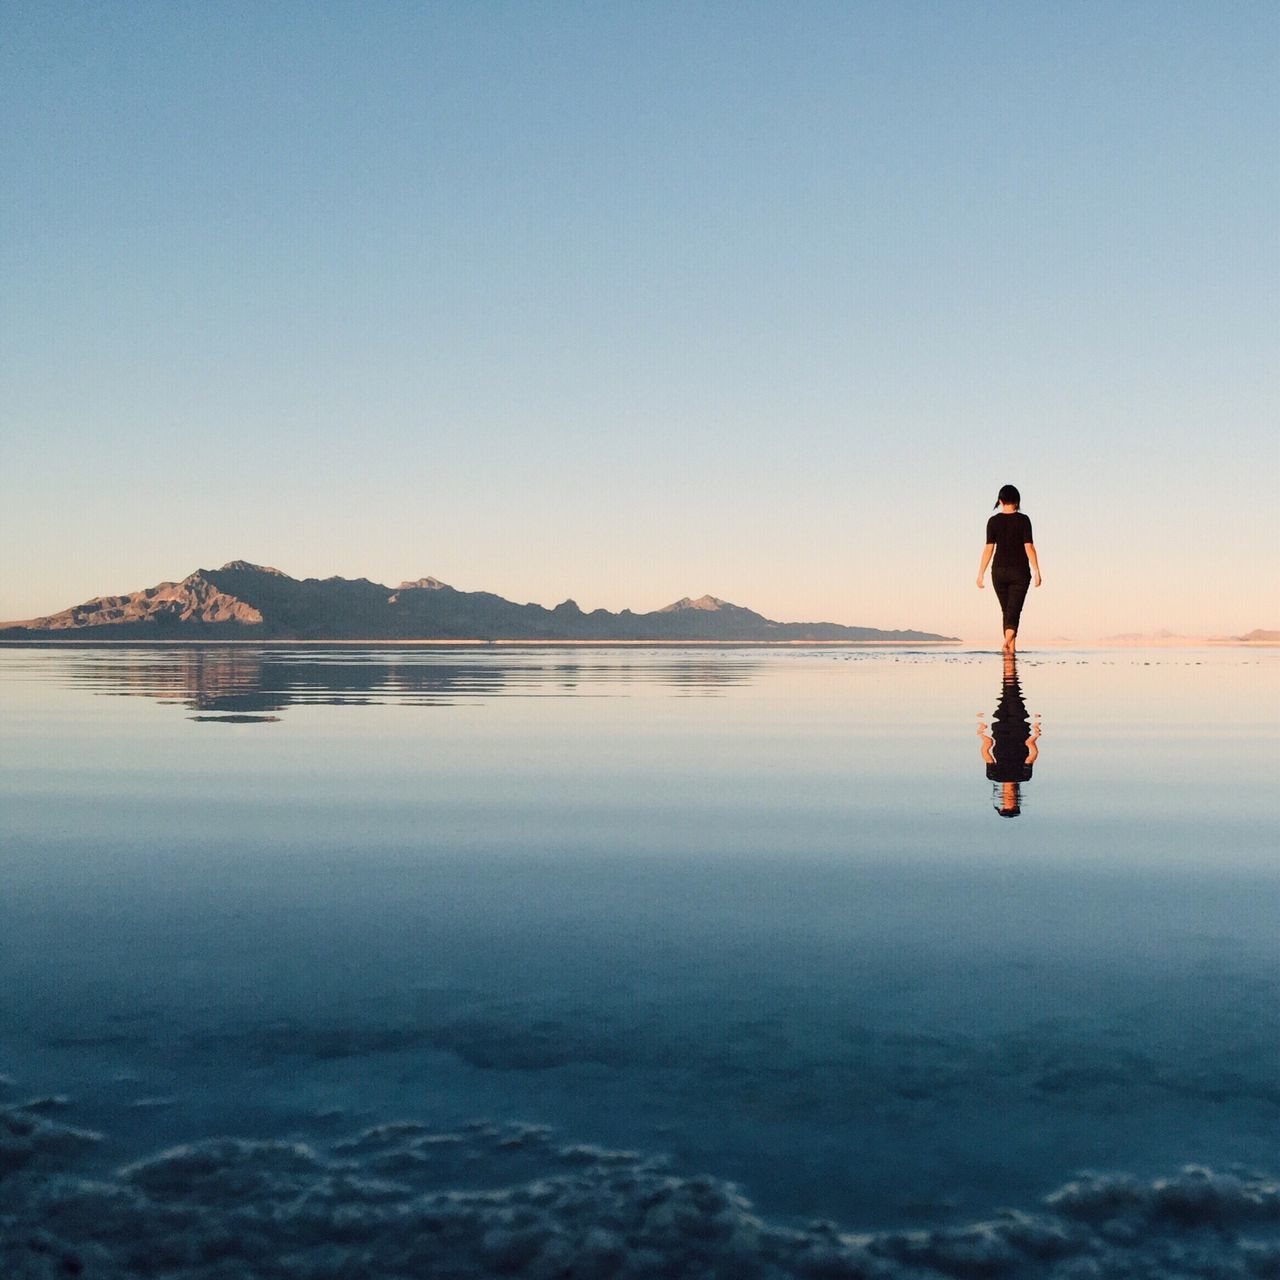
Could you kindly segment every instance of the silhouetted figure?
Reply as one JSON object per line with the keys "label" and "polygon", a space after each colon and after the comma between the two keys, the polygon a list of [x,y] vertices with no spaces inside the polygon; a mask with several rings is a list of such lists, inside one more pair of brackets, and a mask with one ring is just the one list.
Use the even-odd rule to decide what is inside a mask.
{"label": "silhouetted figure", "polygon": [[1016,637],[1025,597],[1034,577],[1034,586],[1039,587],[1042,582],[1030,519],[1020,511],[1020,493],[1014,485],[1006,484],[1000,489],[996,504],[1001,511],[989,517],[976,586],[983,588],[986,569],[994,554],[995,561],[992,567],[992,584],[1001,606],[1004,634],[1002,651],[1011,655],[1016,649]]}
{"label": "silhouetted figure", "polygon": [[1038,751],[1037,740],[1041,733],[1038,719],[1033,725],[1026,708],[1017,674],[1015,654],[1008,651],[1005,655],[1000,701],[993,715],[990,728],[979,716],[978,735],[981,741],[981,754],[986,767],[986,776],[993,784],[993,806],[1002,817],[1017,817],[1021,811],[1021,785],[1030,781]]}

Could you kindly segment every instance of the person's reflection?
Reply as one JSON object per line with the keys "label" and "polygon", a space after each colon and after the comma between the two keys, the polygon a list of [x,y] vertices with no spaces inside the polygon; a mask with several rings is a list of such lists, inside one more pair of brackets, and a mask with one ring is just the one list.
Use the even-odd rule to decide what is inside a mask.
{"label": "person's reflection", "polygon": [[1001,817],[1013,817],[1021,814],[1021,786],[1030,780],[1038,754],[1039,722],[1032,723],[1027,711],[1017,674],[1015,655],[1007,653],[1004,657],[1001,696],[989,727],[979,715],[978,734],[987,777],[993,784],[993,806]]}

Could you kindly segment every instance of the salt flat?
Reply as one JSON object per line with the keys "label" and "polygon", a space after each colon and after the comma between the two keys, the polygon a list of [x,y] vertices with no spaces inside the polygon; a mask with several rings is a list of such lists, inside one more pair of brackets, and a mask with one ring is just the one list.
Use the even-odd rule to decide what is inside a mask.
{"label": "salt flat", "polygon": [[[1087,1251],[1120,1246],[1094,1233],[1098,1212],[1150,1216],[1141,1248],[1170,1248],[1157,1180],[1191,1162],[1214,1167],[1213,1194],[1229,1222],[1222,1258],[1243,1256],[1232,1232],[1263,1199],[1228,1172],[1276,1173],[1280,1061],[1275,788],[1280,665],[1274,652],[1226,649],[1029,652],[1017,664],[1021,709],[1041,731],[1016,818],[1001,818],[980,737],[1009,690],[998,655],[934,650],[590,650],[9,649],[0,654],[1,1074],[29,1151],[10,1163],[71,1178],[107,1174],[159,1220],[174,1207],[157,1151],[230,1134],[209,1167],[249,1169],[266,1201],[331,1179],[334,1159],[397,1183],[388,1200],[488,1186],[512,1198],[531,1178],[569,1178],[538,1227],[540,1257],[608,1211],[627,1215],[667,1177],[680,1204],[701,1177],[720,1216],[762,1214],[771,1225],[754,1247],[787,1271],[813,1243],[785,1233],[819,1217],[857,1234],[887,1268],[908,1265],[886,1230],[958,1230],[1006,1205],[1039,1212]],[[1095,1179],[1043,1210],[1039,1199],[1086,1169],[1134,1176],[1134,1199]],[[482,1250],[494,1202],[477,1203],[458,1249]],[[643,1246],[690,1261],[678,1230]],[[202,1210],[212,1231],[231,1210],[209,1189]],[[361,1140],[354,1135],[394,1120],[420,1126]],[[318,1247],[314,1221],[292,1243]],[[22,1198],[20,1217],[48,1211]]]}

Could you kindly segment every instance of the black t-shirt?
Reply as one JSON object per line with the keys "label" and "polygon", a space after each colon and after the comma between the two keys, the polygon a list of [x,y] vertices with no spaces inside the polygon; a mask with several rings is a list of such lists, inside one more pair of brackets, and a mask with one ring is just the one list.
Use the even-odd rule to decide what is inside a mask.
{"label": "black t-shirt", "polygon": [[1029,517],[1020,512],[992,514],[987,523],[986,542],[995,545],[994,566],[1003,569],[1020,569],[1029,574],[1029,564],[1025,549],[1025,543],[1033,543],[1032,526]]}

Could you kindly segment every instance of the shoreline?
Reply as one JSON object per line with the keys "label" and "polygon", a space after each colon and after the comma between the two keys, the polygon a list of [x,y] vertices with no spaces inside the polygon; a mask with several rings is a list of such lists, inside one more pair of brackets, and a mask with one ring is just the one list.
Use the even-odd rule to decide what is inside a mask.
{"label": "shoreline", "polygon": [[[996,651],[983,641],[959,639],[919,640],[780,640],[543,639],[531,638],[490,639],[470,638],[442,639],[289,639],[173,638],[141,637],[132,638],[78,637],[5,638],[0,634],[0,648],[266,648],[385,648],[546,649],[565,648],[588,649],[705,649],[709,650],[822,648],[827,649],[945,649],[972,652]],[[1202,650],[1227,648],[1261,650],[1280,648],[1280,641],[1215,637],[1177,643],[1155,641],[1149,644],[1076,641],[1057,641],[1018,650],[1020,654],[1057,651],[1131,652],[1157,650]]]}
{"label": "shoreline", "polygon": [[873,648],[955,647],[964,643],[958,639],[929,640],[714,640],[474,639],[318,639],[136,638],[132,639],[84,638],[5,639],[0,636],[0,646],[15,648],[28,647],[305,647],[428,647],[507,648],[518,647],[541,648],[794,648],[798,647]]}
{"label": "shoreline", "polygon": [[[960,640],[886,640],[864,641],[836,640],[653,640],[429,639],[352,639],[330,640],[272,639],[110,639],[102,638],[52,639],[0,639],[0,649],[43,648],[312,648],[559,649],[704,649],[708,650],[767,649],[789,650],[805,648],[844,649],[941,649],[975,652],[995,651],[998,646]],[[1225,649],[1264,650],[1280,648],[1280,641],[1243,641],[1228,639],[1207,639],[1201,642],[1175,645],[1157,643],[1148,645],[1062,642],[1019,649],[1019,655],[1059,651],[1124,652],[1128,651]]]}

